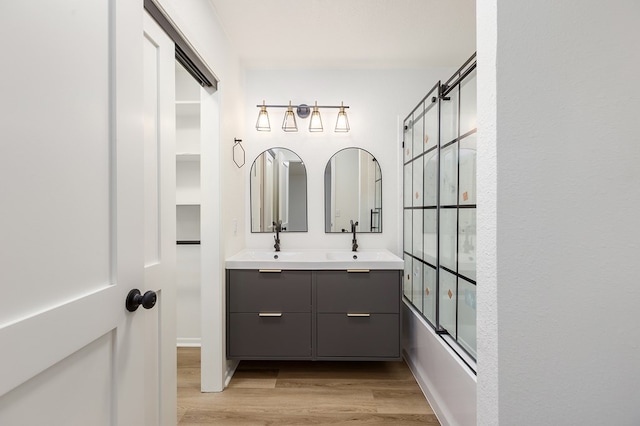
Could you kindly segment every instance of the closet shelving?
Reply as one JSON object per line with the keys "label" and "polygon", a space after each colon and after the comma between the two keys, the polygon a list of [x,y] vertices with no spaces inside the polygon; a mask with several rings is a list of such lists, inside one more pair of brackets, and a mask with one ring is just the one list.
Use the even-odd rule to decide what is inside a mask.
{"label": "closet shelving", "polygon": [[175,71],[176,89],[176,216],[177,258],[176,272],[177,286],[177,309],[178,313],[177,334],[179,346],[198,346],[200,342],[200,294],[201,236],[201,154],[201,87],[181,65],[176,63]]}
{"label": "closet shelving", "polygon": [[176,63],[176,176],[177,238],[178,244],[193,244],[200,241],[200,87],[197,83],[180,65]]}

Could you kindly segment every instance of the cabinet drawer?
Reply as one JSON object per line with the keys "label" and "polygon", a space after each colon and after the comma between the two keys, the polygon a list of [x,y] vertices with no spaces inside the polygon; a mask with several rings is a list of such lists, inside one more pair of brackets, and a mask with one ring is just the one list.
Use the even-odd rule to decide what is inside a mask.
{"label": "cabinet drawer", "polygon": [[318,314],[317,321],[317,357],[327,357],[400,358],[400,337],[399,314],[372,314],[368,317],[350,317],[344,314]]}
{"label": "cabinet drawer", "polygon": [[266,357],[285,358],[311,358],[311,314],[295,313],[284,313],[280,316],[262,317],[255,313],[233,313],[229,315],[228,358],[262,358]]}
{"label": "cabinet drawer", "polygon": [[362,273],[349,273],[345,271],[318,271],[317,276],[317,312],[330,313],[362,312],[375,313],[400,313],[400,272],[382,270]]}
{"label": "cabinet drawer", "polygon": [[256,270],[231,270],[229,275],[228,296],[229,303],[228,307],[230,312],[263,312],[267,311],[278,312],[311,312],[311,271],[260,272]]}

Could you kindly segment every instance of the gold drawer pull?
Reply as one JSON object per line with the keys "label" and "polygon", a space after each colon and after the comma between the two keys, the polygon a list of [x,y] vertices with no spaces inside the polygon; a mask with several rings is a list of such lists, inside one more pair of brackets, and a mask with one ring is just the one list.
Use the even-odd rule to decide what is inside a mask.
{"label": "gold drawer pull", "polygon": [[259,269],[259,272],[262,273],[280,273],[283,272],[279,269]]}
{"label": "gold drawer pull", "polygon": [[368,313],[347,313],[347,316],[350,317],[370,317],[370,314]]}
{"label": "gold drawer pull", "polygon": [[263,312],[259,313],[259,317],[281,317],[282,315],[282,313],[261,313]]}
{"label": "gold drawer pull", "polygon": [[371,271],[368,269],[347,269],[347,272],[350,273],[368,273]]}

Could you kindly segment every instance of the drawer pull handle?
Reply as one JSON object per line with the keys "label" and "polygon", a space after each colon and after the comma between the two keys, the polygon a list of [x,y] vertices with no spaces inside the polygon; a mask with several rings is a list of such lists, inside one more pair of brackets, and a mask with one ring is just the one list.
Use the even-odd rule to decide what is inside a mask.
{"label": "drawer pull handle", "polygon": [[279,269],[259,269],[259,272],[262,273],[280,273],[283,272]]}
{"label": "drawer pull handle", "polygon": [[282,313],[259,313],[259,317],[281,317],[282,315]]}
{"label": "drawer pull handle", "polygon": [[368,313],[347,313],[347,316],[350,317],[370,317],[370,314]]}
{"label": "drawer pull handle", "polygon": [[347,272],[350,273],[368,273],[371,271],[368,269],[347,269]]}

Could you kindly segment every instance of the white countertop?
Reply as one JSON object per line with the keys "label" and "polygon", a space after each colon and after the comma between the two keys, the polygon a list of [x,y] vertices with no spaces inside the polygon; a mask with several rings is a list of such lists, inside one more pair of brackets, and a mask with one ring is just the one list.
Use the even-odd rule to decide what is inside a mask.
{"label": "white countertop", "polygon": [[278,252],[273,250],[245,249],[240,252],[226,259],[225,264],[226,269],[276,269],[299,270],[335,270],[358,269],[381,270],[404,270],[404,260],[385,249],[365,249],[355,252],[347,250],[331,249],[307,249],[285,250]]}

